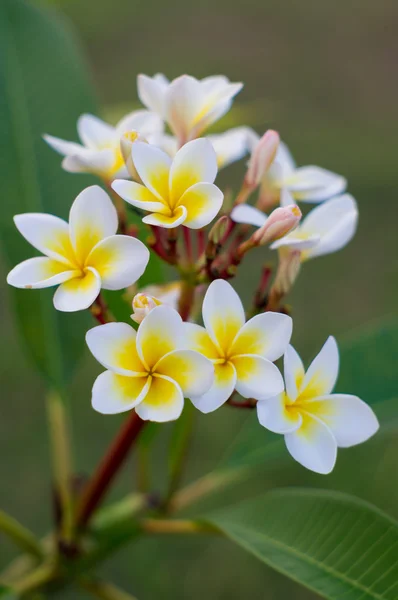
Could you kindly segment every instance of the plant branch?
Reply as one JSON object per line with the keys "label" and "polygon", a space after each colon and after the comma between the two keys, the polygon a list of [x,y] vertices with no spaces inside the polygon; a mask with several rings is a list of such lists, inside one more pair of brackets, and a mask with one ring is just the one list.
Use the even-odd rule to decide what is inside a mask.
{"label": "plant branch", "polygon": [[37,558],[42,559],[44,555],[39,542],[31,531],[26,528],[15,519],[4,512],[5,511],[0,510],[0,531],[9,537],[20,549]]}
{"label": "plant branch", "polygon": [[191,520],[179,520],[155,519],[147,518],[149,519],[144,519],[140,522],[140,526],[143,532],[151,534],[209,534],[207,533],[216,534],[220,534],[221,532],[213,526],[205,523]]}
{"label": "plant branch", "polygon": [[29,593],[41,588],[48,583],[56,578],[58,574],[53,564],[44,564],[29,574],[21,580],[13,584],[12,591],[18,594],[18,598],[22,595]]}

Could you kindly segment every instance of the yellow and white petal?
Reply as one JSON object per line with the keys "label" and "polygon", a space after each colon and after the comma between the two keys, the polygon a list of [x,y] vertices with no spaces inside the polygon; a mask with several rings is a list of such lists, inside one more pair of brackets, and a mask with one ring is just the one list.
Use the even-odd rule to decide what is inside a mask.
{"label": "yellow and white petal", "polygon": [[221,364],[214,364],[214,382],[209,391],[201,396],[192,396],[190,399],[197,409],[206,414],[214,411],[224,404],[232,394],[235,388],[236,380],[236,372],[232,363],[229,362]]}
{"label": "yellow and white petal", "polygon": [[136,182],[118,179],[112,183],[113,190],[124,200],[130,204],[140,209],[150,212],[159,212],[169,214],[170,211],[165,203],[160,201],[148,188]]}
{"label": "yellow and white petal", "polygon": [[319,353],[312,362],[305,375],[299,390],[300,401],[311,399],[331,393],[335,385],[337,379],[339,368],[339,354],[337,344],[335,338],[330,336],[327,340]]}
{"label": "yellow and white petal", "polygon": [[330,429],[320,420],[308,414],[303,414],[303,421],[301,427],[295,431],[285,435],[285,440],[287,448],[289,452],[295,460],[308,469],[320,474],[329,474],[333,469],[336,461],[337,453],[337,443]]}
{"label": "yellow and white petal", "polygon": [[147,110],[137,110],[130,113],[120,120],[116,127],[116,130],[119,137],[128,132],[136,131],[146,139],[155,134],[159,134],[163,133],[164,127],[163,121],[160,115],[155,112]]}
{"label": "yellow and white petal", "polygon": [[84,264],[90,252],[98,242],[109,236],[116,234],[118,223],[117,211],[109,197],[99,186],[94,185],[86,189],[77,196],[71,208],[69,220],[71,241],[80,264]]}
{"label": "yellow and white petal", "polygon": [[304,166],[296,169],[287,180],[286,184],[289,190],[293,195],[295,199],[308,202],[321,202],[342,193],[346,188],[347,184],[347,180],[343,177],[325,169],[314,166]]}
{"label": "yellow and white petal", "polygon": [[285,434],[294,431],[300,427],[302,423],[302,415],[297,411],[288,410],[285,403],[285,394],[283,393],[266,400],[261,400],[257,402],[257,413],[260,424],[272,432],[279,434]]}
{"label": "yellow and white petal", "polygon": [[72,312],[86,309],[93,304],[99,293],[101,288],[101,280],[99,275],[93,268],[87,268],[83,276],[71,279],[61,284],[54,294],[54,305],[56,309],[65,312]]}
{"label": "yellow and white petal", "polygon": [[221,134],[207,136],[212,145],[216,153],[218,169],[223,168],[241,159],[250,151],[252,136],[256,135],[249,127],[236,127]]}
{"label": "yellow and white petal", "polygon": [[317,247],[321,240],[321,236],[317,234],[311,235],[306,235],[302,234],[300,226],[291,233],[277,240],[270,245],[270,250],[286,247],[292,250],[304,252]]}
{"label": "yellow and white petal", "polygon": [[173,136],[169,134],[158,134],[150,137],[150,143],[158,147],[165,152],[172,158],[174,158],[178,150],[178,143],[177,139]]}
{"label": "yellow and white petal", "polygon": [[237,223],[252,225],[258,227],[262,227],[265,223],[267,219],[267,215],[258,209],[254,207],[244,203],[242,203],[234,207],[231,212],[230,216],[233,221]]}
{"label": "yellow and white petal", "polygon": [[286,393],[290,401],[295,401],[297,398],[298,392],[302,384],[305,374],[304,366],[302,361],[296,350],[290,345],[289,345],[284,355],[284,374]]}
{"label": "yellow and white petal", "polygon": [[80,272],[67,269],[65,264],[58,262],[46,257],[36,257],[24,261],[12,269],[7,276],[7,283],[12,286],[18,288],[37,289],[49,287],[60,284],[75,276]]}
{"label": "yellow and white petal", "polygon": [[192,229],[199,229],[209,224],[218,214],[222,206],[224,196],[220,189],[215,185],[210,183],[197,183],[191,187],[184,193],[179,202],[187,211],[187,216],[184,225]]}
{"label": "yellow and white petal", "polygon": [[74,142],[68,141],[46,134],[42,137],[50,147],[60,154],[64,156],[75,155],[73,154],[79,153],[85,149],[81,145]]}
{"label": "yellow and white petal", "polygon": [[196,116],[195,121],[195,125],[191,133],[191,137],[198,137],[202,132],[219,119],[229,110],[232,104],[233,98],[243,87],[243,83],[231,83],[227,80],[223,84],[220,79],[217,83],[214,77],[211,83],[210,78],[205,82],[201,81],[204,89],[204,99],[202,103],[201,109]]}
{"label": "yellow and white petal", "polygon": [[143,374],[145,370],[136,348],[136,331],[129,325],[125,323],[108,323],[90,329],[86,334],[86,342],[91,352],[98,362],[108,369],[125,376],[135,376],[140,373]]}
{"label": "yellow and white petal", "polygon": [[152,78],[140,73],[137,78],[137,82],[138,96],[140,100],[146,107],[162,116],[164,115],[165,106],[164,101],[165,95],[168,85],[167,80],[156,77],[156,76]]}
{"label": "yellow and white petal", "polygon": [[152,379],[149,390],[144,399],[136,408],[136,412],[141,419],[159,422],[165,422],[175,420],[181,415],[184,404],[184,398],[182,390],[175,381],[165,376],[155,375]]}
{"label": "yellow and white petal", "polygon": [[200,113],[204,99],[204,95],[199,81],[193,77],[187,75],[183,75],[173,80],[168,88],[165,100],[165,118],[174,134],[185,143],[188,139],[196,118]]}
{"label": "yellow and white petal", "polygon": [[213,342],[205,328],[193,323],[184,323],[184,333],[187,347],[202,354],[209,359],[220,359],[220,353],[216,346]]}
{"label": "yellow and white petal", "polygon": [[241,354],[253,354],[261,356],[271,361],[275,361],[284,354],[290,341],[293,324],[291,317],[283,314],[271,312],[267,312],[255,316],[246,323],[239,332],[233,343],[231,351],[232,355]]}
{"label": "yellow and white petal", "polygon": [[70,268],[75,268],[74,257],[69,235],[69,225],[63,220],[50,214],[32,213],[26,213],[14,216],[14,221],[17,228],[26,240],[35,248],[50,258],[63,263]]}
{"label": "yellow and white petal", "polygon": [[90,150],[84,148],[72,154],[65,157],[62,163],[63,170],[73,173],[90,173],[98,175],[102,177],[110,178],[114,173],[121,161],[120,156],[119,157],[115,150],[108,149],[98,150]]}
{"label": "yellow and white petal", "polygon": [[158,212],[150,214],[143,218],[143,222],[147,224],[162,227],[167,229],[174,228],[184,223],[187,217],[187,210],[184,206],[180,206],[173,210],[173,215],[169,216],[165,215]]}
{"label": "yellow and white petal", "polygon": [[306,409],[312,414],[314,414],[327,425],[332,432],[336,440],[339,447],[350,447],[364,442],[374,435],[379,428],[379,423],[375,414],[369,405],[356,396],[345,394],[333,394],[317,398],[310,402],[306,403]]}
{"label": "yellow and white petal", "polygon": [[202,311],[204,324],[212,340],[221,353],[221,356],[225,356],[237,334],[243,326],[245,322],[245,315],[242,303],[238,295],[230,284],[224,280],[219,279],[212,282],[209,287],[204,298]]}
{"label": "yellow and white petal", "polygon": [[183,322],[178,312],[166,305],[162,305],[154,308],[144,319],[139,326],[137,333],[137,350],[140,357],[144,364],[150,369],[154,368],[160,359],[167,354],[172,351],[184,348],[184,339]]}
{"label": "yellow and white petal", "polygon": [[128,377],[114,373],[110,371],[106,371],[98,376],[94,384],[92,392],[92,406],[98,412],[104,414],[118,414],[132,409],[138,405],[146,396],[150,386],[150,380],[147,376],[141,377]]}
{"label": "yellow and white petal", "polygon": [[192,350],[176,350],[164,356],[158,363],[155,369],[158,374],[167,376],[175,381],[180,387],[185,397],[198,396],[207,392],[211,387],[214,381],[214,367],[212,362],[200,353]]}
{"label": "yellow and white petal", "polygon": [[274,163],[271,167],[270,171],[272,171],[274,165],[278,165],[278,176],[280,179],[282,181],[286,179],[294,172],[296,168],[296,164],[292,155],[288,147],[284,142],[280,141]]}
{"label": "yellow and white petal", "polygon": [[217,158],[213,147],[209,140],[202,138],[187,143],[179,149],[172,163],[169,182],[170,190],[170,197],[172,205],[176,205],[186,191],[195,184],[202,182],[213,183],[217,174]]}
{"label": "yellow and white petal", "polygon": [[243,397],[247,398],[251,397],[258,400],[266,399],[280,394],[284,389],[284,384],[282,376],[278,369],[273,363],[266,359],[259,356],[246,354],[248,355],[234,356],[231,360],[236,370],[237,376],[236,389]]}
{"label": "yellow and white petal", "polygon": [[162,202],[167,202],[169,195],[169,174],[171,163],[170,157],[164,152],[155,146],[137,140],[133,145],[132,150],[132,157],[135,168],[145,186]]}
{"label": "yellow and white petal", "polygon": [[99,242],[90,253],[86,261],[87,266],[94,267],[101,277],[102,289],[117,290],[125,288],[133,284],[141,277],[145,270],[149,261],[150,255],[149,251],[145,245],[139,240],[130,236],[124,235],[113,235]]}
{"label": "yellow and white petal", "polygon": [[80,116],[77,124],[78,134],[83,144],[88,148],[93,150],[102,149],[114,143],[117,138],[115,128],[106,123],[97,117],[89,114],[84,114]]}

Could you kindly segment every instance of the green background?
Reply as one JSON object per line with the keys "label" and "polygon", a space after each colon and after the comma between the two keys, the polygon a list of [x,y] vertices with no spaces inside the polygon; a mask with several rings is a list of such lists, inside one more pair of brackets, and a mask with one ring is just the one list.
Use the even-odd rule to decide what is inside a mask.
{"label": "green background", "polygon": [[[170,78],[185,72],[200,77],[221,72],[246,84],[232,112],[224,121],[225,127],[248,123],[261,132],[270,127],[279,130],[299,164],[317,164],[345,175],[360,208],[359,230],[353,242],[342,252],[306,263],[294,294],[290,297],[295,325],[293,342],[306,359],[313,357],[330,333],[342,340],[354,330],[373,321],[376,330],[380,319],[397,312],[397,132],[398,80],[396,76],[398,5],[388,0],[355,2],[261,1],[143,2],[124,0],[62,0],[45,4],[58,5],[74,24],[88,58],[103,114],[113,118],[138,106],[136,91],[136,73],[164,72]],[[274,600],[309,600],[317,596],[273,572],[227,540],[159,537],[139,542],[120,551],[100,572],[143,600],[216,598],[221,600],[247,598]],[[50,468],[43,384],[26,357],[11,317],[10,296],[3,284],[0,297],[2,316],[0,505],[41,535],[51,527]],[[229,489],[203,504],[203,508],[232,503],[234,499],[282,485],[308,485],[347,491],[370,501],[398,518],[397,443],[395,431],[391,426],[364,446],[340,452],[336,470],[328,479],[305,471],[284,454],[278,463],[271,461],[237,488]],[[71,397],[76,461],[80,473],[90,472],[119,425],[120,417],[104,417],[91,411],[90,388],[99,368],[87,352],[73,381]],[[187,482],[215,467],[247,418],[246,412],[225,408],[210,415],[198,415],[187,475]],[[154,462],[154,488],[161,490],[165,480],[164,446],[172,426],[165,425],[157,441]],[[250,298],[263,256],[248,260],[236,283],[246,299]],[[110,497],[116,498],[134,485],[134,464],[129,462]],[[345,382],[352,368],[361,378],[361,365],[367,366],[366,337],[355,367],[348,362],[341,367]],[[236,187],[245,168],[241,164],[221,172],[220,185],[232,182]],[[397,346],[381,344],[371,361],[389,361]],[[14,548],[1,538],[0,558],[3,565],[15,555]],[[75,600],[87,598],[81,591],[73,590],[62,595]],[[366,401],[366,388],[359,387]]]}

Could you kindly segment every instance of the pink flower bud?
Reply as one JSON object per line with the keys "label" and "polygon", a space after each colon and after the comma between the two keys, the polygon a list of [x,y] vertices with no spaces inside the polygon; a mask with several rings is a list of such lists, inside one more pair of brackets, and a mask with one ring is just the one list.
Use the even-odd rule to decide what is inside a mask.
{"label": "pink flower bud", "polygon": [[279,145],[280,139],[279,135],[276,131],[268,130],[262,137],[254,148],[250,159],[247,172],[245,178],[245,183],[250,189],[254,189],[258,186],[274,160]]}
{"label": "pink flower bud", "polygon": [[162,304],[162,302],[155,297],[144,293],[137,293],[133,299],[132,305],[134,313],[130,316],[136,323],[140,324],[148,313],[154,308]]}
{"label": "pink flower bud", "polygon": [[268,218],[263,226],[261,227],[253,234],[252,239],[255,245],[260,246],[268,244],[286,235],[296,228],[301,218],[302,214],[298,206],[293,204],[284,207],[280,207],[274,210]]}

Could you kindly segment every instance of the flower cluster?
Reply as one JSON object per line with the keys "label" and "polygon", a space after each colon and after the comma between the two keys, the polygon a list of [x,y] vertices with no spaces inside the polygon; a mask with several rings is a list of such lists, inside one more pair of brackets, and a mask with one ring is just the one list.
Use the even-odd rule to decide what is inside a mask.
{"label": "flower cluster", "polygon": [[[230,82],[225,76],[214,76],[199,80],[185,74],[170,82],[162,75],[138,76],[138,95],[145,108],[127,115],[114,127],[91,115],[80,116],[77,127],[81,144],[46,135],[44,140],[64,157],[62,167],[69,172],[87,172],[99,177],[107,192],[97,185],[84,189],[71,206],[68,222],[49,214],[17,214],[15,224],[26,240],[44,256],[31,258],[16,266],[8,275],[8,284],[27,289],[59,286],[54,295],[54,307],[62,312],[89,309],[101,324],[86,333],[88,348],[106,370],[95,381],[92,394],[93,409],[108,415],[134,409],[141,419],[162,422],[178,419],[187,397],[202,413],[209,413],[224,405],[256,407],[261,426],[284,436],[289,453],[304,466],[319,473],[329,473],[335,464],[337,447],[348,447],[365,441],[379,429],[372,409],[356,396],[332,392],[338,375],[338,348],[331,336],[307,371],[290,343],[294,324],[283,301],[297,279],[302,262],[342,249],[353,238],[359,213],[354,198],[346,192],[346,178],[316,166],[298,167],[276,131],[268,130],[261,138],[248,127],[238,127],[222,133],[206,135],[208,128],[227,112],[243,84]],[[246,311],[230,281],[250,251],[258,246],[278,251],[277,268],[265,267],[259,279],[252,306]],[[163,286],[153,285],[141,289],[136,287],[150,260],[150,251],[177,269],[181,279]],[[240,192],[226,197],[215,183],[218,170],[244,157],[249,157]],[[132,302],[131,323],[114,322],[100,290],[127,290],[121,298]],[[140,228],[130,218],[139,212],[150,236],[145,244],[137,238]],[[296,203],[317,204],[305,217]],[[275,362],[284,357],[284,379]],[[202,313],[203,325],[196,324]]]}

